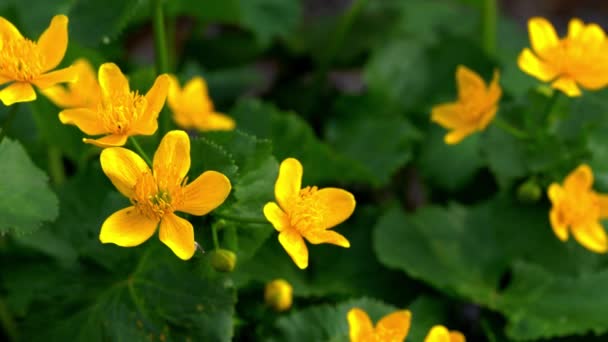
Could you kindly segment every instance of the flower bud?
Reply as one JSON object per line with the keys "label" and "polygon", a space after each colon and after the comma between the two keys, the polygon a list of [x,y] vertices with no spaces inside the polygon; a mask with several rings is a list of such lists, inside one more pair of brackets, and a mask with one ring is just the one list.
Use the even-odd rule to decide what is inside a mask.
{"label": "flower bud", "polygon": [[541,198],[542,194],[542,190],[534,178],[530,178],[519,186],[517,189],[517,197],[521,202],[528,203],[533,203],[537,201]]}
{"label": "flower bud", "polygon": [[236,254],[229,250],[223,249],[216,249],[211,252],[210,255],[211,260],[211,264],[214,269],[219,272],[232,272],[235,267],[237,262],[237,258]]}
{"label": "flower bud", "polygon": [[286,311],[291,307],[293,299],[293,288],[288,282],[283,279],[275,279],[266,285],[265,290],[264,299],[265,297],[265,303],[273,309],[278,312]]}

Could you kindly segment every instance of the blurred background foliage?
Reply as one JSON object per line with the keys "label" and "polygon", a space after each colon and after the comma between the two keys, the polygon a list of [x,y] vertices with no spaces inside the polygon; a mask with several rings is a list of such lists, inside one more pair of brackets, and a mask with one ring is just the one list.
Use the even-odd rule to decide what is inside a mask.
{"label": "blurred background foliage", "polygon": [[[542,340],[569,341],[600,341],[608,338],[608,258],[591,253],[571,241],[561,244],[551,231],[544,189],[584,161],[593,166],[598,191],[608,191],[608,96],[604,90],[573,99],[561,97],[549,113],[551,126],[540,116],[549,100],[549,91],[517,68],[516,57],[529,44],[525,24],[527,17],[540,14],[552,20],[563,34],[566,21],[575,15],[591,21],[606,18],[607,5],[592,1],[504,1],[499,4],[495,40],[483,36],[489,1],[475,0],[301,0],[165,0],[171,69],[183,81],[197,74],[206,78],[217,109],[234,117],[239,131],[202,134],[192,142],[192,176],[209,169],[225,172],[234,184],[234,192],[218,212],[262,219],[261,206],[272,198],[278,163],[286,157],[297,157],[304,166],[304,184],[342,187],[354,193],[358,203],[354,216],[336,229],[351,241],[351,249],[312,245],[310,267],[301,272],[283,251],[271,226],[218,221],[211,216],[193,219],[198,241],[205,250],[212,250],[210,224],[219,224],[221,245],[236,252],[239,259],[234,273],[218,273],[210,267],[207,254],[198,254],[190,263],[178,260],[154,238],[140,246],[128,249],[98,243],[100,224],[111,213],[126,204],[99,169],[98,149],[82,144],[80,131],[57,121],[58,110],[44,97],[22,107],[1,147],[0,181],[0,335],[4,340],[253,341],[345,341],[349,336],[345,313],[354,305],[364,308],[374,320],[397,308],[409,308],[414,315],[409,341],[421,341],[430,327],[437,323],[463,332],[472,341]],[[155,77],[151,15],[155,0],[2,0],[0,14],[14,23],[27,37],[37,37],[56,13],[68,14],[70,39],[64,66],[83,56],[97,65],[112,60],[128,73],[133,88],[146,91]],[[493,126],[453,147],[443,144],[443,129],[429,122],[431,106],[455,98],[454,72],[459,63],[468,66],[488,80],[495,68],[500,69],[503,94],[498,116],[540,138],[531,142],[518,139]],[[294,286],[295,304],[288,313],[276,314],[263,304],[263,285],[280,276]],[[60,153],[67,171],[65,182],[48,186],[46,173],[52,169],[48,151]],[[142,138],[144,149],[153,152],[159,137]],[[12,207],[24,208],[21,215],[8,211]],[[0,108],[0,120],[6,116],[7,108]]]}

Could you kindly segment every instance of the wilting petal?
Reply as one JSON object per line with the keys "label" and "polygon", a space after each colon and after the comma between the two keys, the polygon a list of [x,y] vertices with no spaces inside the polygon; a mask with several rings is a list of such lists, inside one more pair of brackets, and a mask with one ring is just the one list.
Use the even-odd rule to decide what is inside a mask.
{"label": "wilting petal", "polygon": [[113,148],[107,148],[102,151],[100,158],[101,165],[104,172],[118,190],[125,196],[129,198],[133,197],[134,188],[139,178],[145,173],[151,172],[144,160],[137,154],[127,149],[118,147]]}
{"label": "wilting petal", "polygon": [[201,114],[203,117],[200,124],[196,128],[202,131],[225,130],[233,130],[236,124],[234,120],[230,117],[224,114],[218,113],[209,113],[205,114]]}
{"label": "wilting petal", "polygon": [[76,125],[80,130],[89,135],[97,135],[102,134],[107,132],[103,124],[99,118],[98,113],[90,109],[84,108],[78,108],[76,109],[66,109],[59,113],[59,117],[60,121],[64,124],[69,124]]}
{"label": "wilting petal", "polygon": [[186,132],[179,130],[174,130],[167,133],[162,139],[154,155],[153,162],[153,168],[156,179],[162,182],[166,182],[170,184],[175,184],[180,183],[187,173],[190,168],[191,163],[190,154],[190,140]]}
{"label": "wilting petal", "polygon": [[457,81],[459,97],[460,101],[473,101],[477,98],[484,92],[486,88],[484,80],[476,73],[470,69],[463,65],[458,65],[456,73],[456,81]]}
{"label": "wilting petal", "polygon": [[372,323],[369,317],[366,312],[358,308],[353,308],[347,313],[347,318],[349,325],[349,336],[351,342],[365,342],[365,338],[370,338],[374,333],[374,328]]}
{"label": "wilting petal", "polygon": [[581,92],[575,81],[571,78],[567,77],[560,77],[552,83],[551,86],[556,89],[560,90],[570,97],[576,97],[581,96]]}
{"label": "wilting petal", "polygon": [[158,127],[158,122],[157,122],[159,114],[163,107],[166,99],[169,85],[169,77],[165,74],[164,74],[157,77],[153,85],[146,95],[146,101],[147,105],[144,114],[135,124],[133,128],[133,131],[143,135],[149,135],[154,134]]}
{"label": "wilting petal", "polygon": [[214,171],[206,171],[185,187],[183,191],[184,200],[176,210],[194,215],[204,215],[218,207],[223,203],[228,196],[231,190],[231,184],[228,178],[221,173]]}
{"label": "wilting petal", "polygon": [[603,253],[608,251],[608,241],[606,233],[603,226],[598,222],[591,222],[578,226],[572,226],[572,233],[576,240],[582,245],[588,249],[594,252],[599,253]]}
{"label": "wilting petal", "polygon": [[275,197],[280,206],[284,209],[286,209],[288,199],[299,194],[301,187],[301,185],[303,170],[301,163],[295,158],[288,158],[283,160],[279,168],[279,172],[275,186]]}
{"label": "wilting petal", "polygon": [[434,106],[431,113],[431,120],[439,124],[443,127],[447,129],[454,129],[463,125],[464,124],[463,117],[463,106],[459,103],[450,103]]}
{"label": "wilting petal", "polygon": [[341,223],[351,216],[355,208],[356,204],[354,196],[349,192],[342,189],[334,188],[322,188],[313,194],[316,204],[321,212],[323,212],[323,219],[322,226],[319,228],[325,229],[333,227]]}
{"label": "wilting petal", "polygon": [[100,66],[98,73],[98,78],[101,89],[104,97],[111,98],[115,94],[125,94],[130,92],[129,84],[127,79],[116,64],[112,63],[105,63]]}
{"label": "wilting petal", "polygon": [[350,243],[345,237],[338,233],[334,231],[330,230],[317,230],[315,231],[308,231],[303,234],[307,241],[313,244],[318,244],[327,243],[332,244],[346,248],[350,248]]}
{"label": "wilting petal", "polygon": [[544,57],[546,50],[556,46],[559,44],[559,39],[555,30],[551,23],[547,20],[539,17],[535,17],[528,21],[529,36],[531,44],[533,49],[539,56]]}
{"label": "wilting petal", "polygon": [[135,207],[131,206],[120,210],[114,213],[106,219],[102,226],[99,238],[102,243],[112,243],[124,247],[136,246],[146,241],[155,231],[159,220],[149,218],[139,213]]}
{"label": "wilting petal", "polygon": [[263,212],[266,218],[273,226],[276,230],[280,232],[284,230],[290,228],[290,224],[288,216],[284,213],[282,209],[274,202],[269,202],[263,207]]}
{"label": "wilting petal", "polygon": [[68,23],[68,18],[64,15],[57,15],[53,17],[48,28],[43,32],[38,41],[37,44],[43,57],[42,60],[44,62],[43,67],[43,72],[54,68],[60,63],[64,56],[68,45],[68,31],[67,27]]}
{"label": "wilting petal", "polygon": [[36,98],[36,94],[33,88],[30,84],[22,82],[15,82],[11,84],[0,90],[0,99],[4,105],[9,106],[15,103],[21,102],[25,102],[34,101]]}
{"label": "wilting petal", "polygon": [[376,328],[376,332],[381,331],[385,333],[389,332],[391,338],[387,340],[394,341],[403,341],[407,336],[410,328],[411,318],[411,312],[408,310],[401,310],[390,314],[384,317],[377,323]]}
{"label": "wilting petal", "polygon": [[56,85],[58,83],[72,82],[76,81],[78,77],[77,70],[73,67],[66,67],[68,68],[59,69],[42,75],[37,78],[33,82],[38,88],[43,89]]}
{"label": "wilting petal", "polygon": [[567,241],[569,236],[568,229],[568,225],[560,211],[560,209],[554,207],[550,212],[550,222],[552,229],[557,237],[562,241]]}
{"label": "wilting petal", "polygon": [[173,214],[167,214],[162,218],[159,233],[159,239],[165,244],[180,258],[184,260],[187,260],[191,258],[196,250],[193,228],[192,224],[188,221]]}
{"label": "wilting petal", "polygon": [[456,144],[460,142],[466,137],[472,134],[476,130],[475,126],[465,126],[467,127],[460,128],[452,131],[445,135],[444,140],[445,144]]}
{"label": "wilting petal", "polygon": [[10,22],[4,18],[0,16],[0,37],[4,37],[7,39],[11,40],[15,40],[22,39],[23,37],[17,28]]}
{"label": "wilting petal", "polygon": [[295,263],[300,269],[305,269],[308,265],[308,251],[304,241],[302,237],[299,232],[294,229],[285,229],[280,232],[278,237],[279,241],[283,247]]}
{"label": "wilting petal", "polygon": [[542,61],[536,56],[532,53],[531,49],[525,48],[521,53],[518,58],[517,62],[520,69],[530,75],[535,77],[543,82],[547,82],[553,80],[557,75],[557,71],[550,65]]}
{"label": "wilting petal", "polygon": [[592,171],[590,167],[586,164],[582,164],[576,168],[573,172],[568,175],[564,181],[564,188],[569,192],[573,192],[575,193],[587,191],[591,189],[594,180]]}
{"label": "wilting petal", "polygon": [[128,137],[125,135],[119,135],[111,134],[113,135],[108,135],[98,139],[83,138],[83,142],[95,145],[103,148],[108,147],[112,147],[123,146],[126,142]]}

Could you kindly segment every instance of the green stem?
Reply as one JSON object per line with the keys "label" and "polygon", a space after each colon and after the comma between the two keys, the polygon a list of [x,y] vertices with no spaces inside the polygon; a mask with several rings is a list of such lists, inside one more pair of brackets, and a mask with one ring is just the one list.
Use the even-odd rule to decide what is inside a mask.
{"label": "green stem", "polygon": [[551,117],[550,115],[557,101],[560,96],[560,91],[555,89],[552,89],[553,92],[547,103],[545,107],[542,115],[547,118],[547,121],[551,121]]}
{"label": "green stem", "polygon": [[269,222],[265,220],[254,218],[250,218],[242,217],[226,214],[213,213],[212,215],[217,218],[225,219],[225,220],[243,223],[256,224],[268,224]]}
{"label": "green stem", "polygon": [[18,105],[13,105],[9,110],[9,111],[0,131],[0,143],[6,135],[6,133],[10,127],[10,126],[16,115]]}
{"label": "green stem", "polygon": [[522,130],[517,128],[497,117],[493,120],[493,121],[496,126],[499,127],[508,133],[519,139],[527,139],[530,137],[527,133]]}
{"label": "green stem", "polygon": [[0,322],[6,334],[10,341],[16,341],[18,338],[17,328],[14,320],[3,299],[0,296]]}
{"label": "green stem", "polygon": [[487,55],[492,56],[496,54],[497,23],[498,11],[497,4],[497,0],[484,0],[482,6],[483,6],[482,13],[482,44],[485,51]]}
{"label": "green stem", "polygon": [[[163,0],[153,0],[152,4],[153,14],[153,21],[154,39],[155,51],[156,71],[158,75],[169,72],[169,54],[167,40],[167,36],[163,6]],[[160,114],[160,134],[163,135],[169,130],[170,122],[168,114],[165,112]]]}
{"label": "green stem", "polygon": [[134,147],[140,155],[150,167],[151,165],[152,167],[152,163],[150,159],[143,149],[141,147],[135,138],[131,136],[130,138],[129,136],[129,140]]}
{"label": "green stem", "polygon": [[66,178],[64,164],[63,165],[62,152],[58,147],[54,146],[49,146],[47,152],[49,173],[52,183],[56,186],[62,185]]}
{"label": "green stem", "polygon": [[213,225],[211,226],[212,230],[212,237],[215,251],[220,249],[219,239],[218,238],[217,229],[215,225]]}
{"label": "green stem", "polygon": [[492,342],[496,342],[498,340],[497,339],[490,325],[487,321],[486,319],[482,318],[480,321],[480,322],[482,329],[488,340],[488,341]]}

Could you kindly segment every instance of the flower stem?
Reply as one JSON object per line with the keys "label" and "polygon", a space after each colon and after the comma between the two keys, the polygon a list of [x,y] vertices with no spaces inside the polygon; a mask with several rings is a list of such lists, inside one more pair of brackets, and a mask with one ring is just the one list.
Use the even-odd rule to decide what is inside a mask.
{"label": "flower stem", "polygon": [[254,224],[265,224],[270,223],[267,221],[262,219],[241,217],[232,215],[225,214],[213,213],[214,217],[236,222]]}
{"label": "flower stem", "polygon": [[0,131],[0,143],[6,135],[6,133],[10,127],[10,126],[16,115],[17,111],[17,105],[13,105],[9,110],[9,111]]}
{"label": "flower stem", "polygon": [[64,182],[66,178],[64,165],[63,163],[61,150],[55,146],[49,146],[47,151],[48,163],[49,174],[52,182],[55,186],[59,186]]}
{"label": "flower stem", "polygon": [[[153,0],[152,4],[153,14],[153,25],[154,35],[155,53],[156,69],[157,75],[169,72],[169,56],[166,27],[163,6],[163,0]],[[162,135],[168,131],[170,123],[169,118],[166,112],[165,115],[160,115],[160,133]]]}
{"label": "flower stem", "polygon": [[152,166],[152,163],[150,159],[143,149],[141,147],[137,141],[136,138],[132,137],[129,137],[129,140],[134,147],[140,155],[149,166]]}
{"label": "flower stem", "polygon": [[494,56],[496,52],[497,21],[498,12],[496,0],[484,0],[482,6],[482,44],[483,48],[487,55]]}
{"label": "flower stem", "polygon": [[217,232],[217,228],[215,225],[211,225],[212,231],[212,236],[214,247],[215,251],[216,250],[220,249],[220,246]]}
{"label": "flower stem", "polygon": [[522,130],[515,127],[503,120],[497,117],[493,120],[493,121],[495,125],[499,127],[508,133],[519,139],[527,139],[530,137],[527,133]]}

